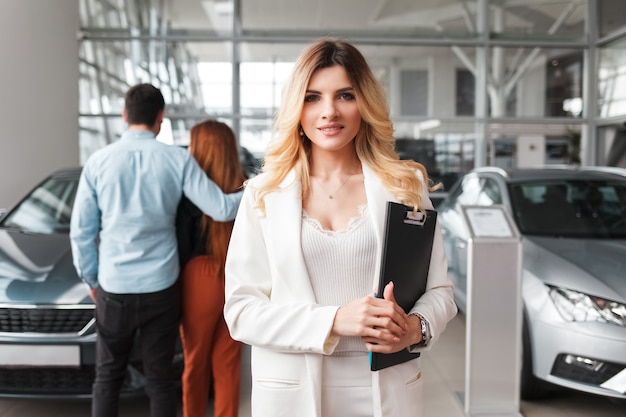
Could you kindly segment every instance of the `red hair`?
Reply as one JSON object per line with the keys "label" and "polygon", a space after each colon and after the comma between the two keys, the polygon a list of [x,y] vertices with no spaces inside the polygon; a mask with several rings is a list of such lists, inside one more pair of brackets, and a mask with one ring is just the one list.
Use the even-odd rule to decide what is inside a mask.
{"label": "red hair", "polygon": [[[209,177],[226,193],[230,193],[240,190],[245,179],[240,161],[237,143],[234,132],[227,124],[214,120],[207,120],[193,126],[190,131],[190,140],[189,151]],[[206,214],[202,216],[201,226],[207,237],[207,252],[217,257],[223,265],[232,231],[233,221],[225,222],[216,222]]]}

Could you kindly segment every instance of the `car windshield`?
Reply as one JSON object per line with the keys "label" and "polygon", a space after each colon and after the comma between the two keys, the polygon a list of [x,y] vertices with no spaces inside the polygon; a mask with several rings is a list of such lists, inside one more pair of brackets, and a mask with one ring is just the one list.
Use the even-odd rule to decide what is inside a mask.
{"label": "car windshield", "polygon": [[7,213],[0,224],[1,227],[19,229],[27,232],[47,234],[58,233],[69,233],[70,219],[79,179],[73,178],[50,178],[41,184],[22,200],[19,205]]}
{"label": "car windshield", "polygon": [[509,189],[513,214],[520,232],[525,235],[574,237],[583,238],[595,238],[599,237],[626,238],[626,181],[576,180],[552,180],[510,184]]}

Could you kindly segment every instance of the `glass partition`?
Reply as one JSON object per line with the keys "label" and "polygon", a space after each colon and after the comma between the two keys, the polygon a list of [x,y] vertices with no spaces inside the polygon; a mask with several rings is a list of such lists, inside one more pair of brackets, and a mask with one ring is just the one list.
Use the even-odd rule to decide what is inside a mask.
{"label": "glass partition", "polygon": [[232,86],[233,64],[230,62],[215,62],[206,61],[198,63],[198,71],[202,93],[203,101],[203,106],[206,112],[219,116],[232,115]]}
{"label": "glass partition", "polygon": [[581,137],[582,124],[548,123],[527,123],[523,124],[511,122],[512,123],[493,123],[489,125],[489,140],[487,144],[488,154],[487,164],[504,168],[522,168],[552,165],[580,165]]}
{"label": "glass partition", "polygon": [[280,2],[280,12],[261,1],[242,0],[242,25],[244,32],[252,34],[259,33],[279,33],[297,36],[317,36],[321,34],[335,33],[339,32],[345,35],[366,33],[370,36],[382,38],[426,36],[434,38],[440,38],[452,36],[466,37],[475,33],[474,25],[476,0],[437,0],[399,1],[359,0],[357,4],[352,0],[313,1],[305,2],[286,1]]}
{"label": "glass partition", "polygon": [[[162,139],[170,143],[186,145],[190,126],[204,119],[213,117],[232,125],[242,145],[260,157],[271,138],[273,118],[280,104],[282,87],[294,61],[312,40],[327,35],[348,39],[360,48],[388,93],[390,113],[399,139],[425,140],[418,146],[435,150],[434,162],[428,161],[434,172],[465,171],[483,163],[484,146],[488,146],[486,163],[518,165],[521,142],[546,151],[541,163],[562,160],[568,122],[579,131],[584,124],[622,124],[626,119],[626,41],[618,36],[626,27],[622,0],[534,0],[526,1],[428,0],[400,1],[358,0],[323,0],[316,2],[272,2],[252,0],[212,0],[175,2],[159,0],[80,0],[80,152],[82,161],[95,150],[117,139],[124,128],[120,115],[126,90],[138,82],[151,82],[163,91],[167,104]],[[598,108],[583,116],[584,83],[594,83],[598,76]],[[611,36],[597,41],[599,62],[586,65],[584,50],[592,46],[595,24],[601,36]],[[596,3],[598,22],[586,22],[587,7]],[[486,103],[486,115],[475,106],[484,90]],[[484,88],[477,83],[479,70],[487,72]],[[478,22],[485,20],[488,33],[481,34]],[[591,137],[588,147],[604,146]],[[598,68],[598,73],[586,74],[585,68]],[[476,151],[480,160],[474,161]]]}
{"label": "glass partition", "polygon": [[545,55],[545,77],[546,81],[545,98],[545,117],[574,117],[578,118],[582,116],[583,104],[583,80],[584,76],[583,71],[583,52],[575,50],[559,50],[548,50]]}
{"label": "glass partition", "polygon": [[600,49],[599,76],[599,81],[600,117],[626,116],[626,38],[624,38],[606,45]]}
{"label": "glass partition", "polygon": [[626,123],[620,123],[618,124],[610,124],[606,126],[603,126],[598,129],[598,146],[599,164],[601,165],[621,167],[626,167]]}
{"label": "glass partition", "polygon": [[507,1],[489,2],[490,20],[490,29],[494,37],[501,38],[551,40],[570,40],[583,39],[585,32],[586,0],[573,1],[553,0],[537,0],[533,1]]}
{"label": "glass partition", "polygon": [[600,36],[605,36],[622,29],[626,28],[626,13],[624,13],[624,0],[597,0],[598,8],[598,28]]}

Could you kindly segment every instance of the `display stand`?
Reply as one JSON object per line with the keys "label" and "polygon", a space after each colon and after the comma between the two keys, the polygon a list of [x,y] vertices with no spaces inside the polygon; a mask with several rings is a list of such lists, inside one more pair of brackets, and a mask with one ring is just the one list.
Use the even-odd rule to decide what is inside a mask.
{"label": "display stand", "polygon": [[469,231],[467,277],[466,344],[465,414],[469,417],[520,417],[520,375],[522,351],[521,332],[522,317],[521,280],[522,259],[521,240],[514,224],[502,206],[465,206],[463,212]]}

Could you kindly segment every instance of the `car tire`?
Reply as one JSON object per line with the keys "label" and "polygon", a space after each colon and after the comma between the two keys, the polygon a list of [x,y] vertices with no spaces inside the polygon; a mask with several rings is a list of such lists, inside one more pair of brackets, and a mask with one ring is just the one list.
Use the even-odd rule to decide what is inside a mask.
{"label": "car tire", "polygon": [[546,386],[546,383],[536,377],[533,372],[533,361],[529,327],[526,318],[524,317],[522,325],[522,358],[520,382],[520,396],[522,400],[535,400],[545,398],[549,395],[549,391]]}

